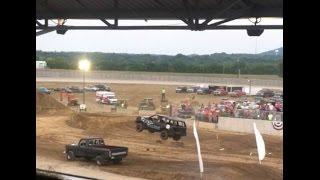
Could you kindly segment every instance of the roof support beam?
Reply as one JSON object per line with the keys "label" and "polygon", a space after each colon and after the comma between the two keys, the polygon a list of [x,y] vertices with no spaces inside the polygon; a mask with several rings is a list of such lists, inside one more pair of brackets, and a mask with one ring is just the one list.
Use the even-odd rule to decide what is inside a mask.
{"label": "roof support beam", "polygon": [[[102,26],[64,26],[65,29],[70,30],[166,30],[190,30],[190,26],[118,26],[114,27]],[[259,25],[255,26],[251,25],[222,25],[218,26],[214,26],[206,27],[205,30],[245,30],[252,27],[264,29],[283,29],[283,25]],[[58,28],[55,26],[45,28],[37,27],[35,28],[38,29],[51,30],[55,30]]]}
{"label": "roof support beam", "polygon": [[190,26],[191,30],[195,30],[196,29],[194,21],[194,18],[191,14],[191,10],[190,5],[188,1],[189,0],[182,0],[188,19],[188,23],[189,21],[188,25]]}
{"label": "roof support beam", "polygon": [[186,19],[176,15],[175,11],[169,7],[168,7],[158,0],[154,0],[154,2],[155,2],[159,5],[164,8],[171,14],[175,16],[186,24],[189,25],[189,23]]}
{"label": "roof support beam", "polygon": [[36,24],[39,26],[45,26],[38,21],[38,20],[36,20]]}
{"label": "roof support beam", "polygon": [[211,17],[207,18],[202,24],[202,25],[206,25],[216,17],[219,16],[224,13],[231,8],[236,4],[240,2],[242,2],[242,0],[234,0],[231,4],[224,6],[226,7],[221,7],[222,10],[216,13]]}
{"label": "roof support beam", "polygon": [[114,26],[112,24],[107,21],[103,19],[99,19],[103,22],[109,27]]}
{"label": "roof support beam", "polygon": [[218,22],[207,25],[207,27],[215,27],[221,24],[232,21],[232,20],[239,19],[236,17],[232,17],[234,18],[229,18],[219,21]]}
{"label": "roof support beam", "polygon": [[46,29],[36,32],[36,36],[38,36],[51,32],[56,30],[53,28],[51,29]]}
{"label": "roof support beam", "polygon": [[[114,0],[113,3],[114,1],[114,7],[116,13],[118,11],[118,0]],[[118,15],[116,14],[114,20],[114,25],[117,26],[118,26]]]}

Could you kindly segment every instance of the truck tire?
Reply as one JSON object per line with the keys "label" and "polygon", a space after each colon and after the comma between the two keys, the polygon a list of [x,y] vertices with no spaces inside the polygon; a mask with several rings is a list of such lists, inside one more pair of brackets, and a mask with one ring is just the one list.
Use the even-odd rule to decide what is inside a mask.
{"label": "truck tire", "polygon": [[144,128],[143,127],[142,123],[137,123],[136,128],[137,131],[139,132],[143,131]]}
{"label": "truck tire", "polygon": [[69,161],[73,161],[75,159],[75,155],[74,155],[73,151],[68,151],[66,155],[66,159]]}
{"label": "truck tire", "polygon": [[173,140],[177,141],[181,139],[181,136],[179,135],[174,135],[173,138]]}
{"label": "truck tire", "polygon": [[163,140],[167,140],[168,138],[168,134],[166,130],[162,130],[164,131],[161,131],[160,136],[161,139]]}
{"label": "truck tire", "polygon": [[104,165],[103,158],[101,156],[97,156],[95,159],[97,165],[100,166]]}
{"label": "truck tire", "polygon": [[113,161],[113,164],[119,164],[122,160],[122,158],[118,159],[111,160]]}

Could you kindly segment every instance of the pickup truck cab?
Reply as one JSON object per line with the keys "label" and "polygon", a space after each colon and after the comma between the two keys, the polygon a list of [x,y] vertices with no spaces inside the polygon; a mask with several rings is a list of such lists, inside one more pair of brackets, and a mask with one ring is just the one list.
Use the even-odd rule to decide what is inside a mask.
{"label": "pickup truck cab", "polygon": [[123,158],[127,156],[128,152],[128,148],[126,147],[113,146],[107,145],[105,144],[103,139],[101,138],[82,138],[84,139],[80,139],[78,144],[74,144],[66,145],[65,148],[66,159],[69,161],[75,160],[77,158],[84,158],[88,160],[95,160],[96,164],[99,165],[103,165],[107,162],[111,161],[115,164],[117,164],[121,162]]}

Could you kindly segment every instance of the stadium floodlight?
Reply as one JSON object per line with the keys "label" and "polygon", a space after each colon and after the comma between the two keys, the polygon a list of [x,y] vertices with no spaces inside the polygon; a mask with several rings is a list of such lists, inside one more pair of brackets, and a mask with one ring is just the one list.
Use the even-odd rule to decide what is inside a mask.
{"label": "stadium floodlight", "polygon": [[83,104],[85,107],[85,72],[89,71],[91,65],[90,61],[86,60],[88,59],[82,59],[84,60],[80,60],[78,65],[80,70],[83,71]]}
{"label": "stadium floodlight", "polygon": [[78,65],[80,70],[85,71],[89,71],[91,65],[90,61],[89,61],[85,59],[81,60],[80,60]]}

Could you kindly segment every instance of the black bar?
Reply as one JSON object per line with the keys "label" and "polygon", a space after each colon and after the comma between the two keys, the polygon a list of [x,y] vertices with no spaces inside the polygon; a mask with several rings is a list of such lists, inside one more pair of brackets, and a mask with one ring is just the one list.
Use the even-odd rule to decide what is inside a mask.
{"label": "black bar", "polygon": [[[71,30],[190,30],[190,26],[119,26],[115,27],[101,26],[65,26],[66,29]],[[219,26],[216,26],[206,27],[202,30],[245,30],[252,27],[264,29],[283,29],[283,25],[259,25],[255,26],[251,25],[223,25]],[[46,28],[40,27],[36,27],[36,29],[56,30],[57,26],[53,26]]]}

